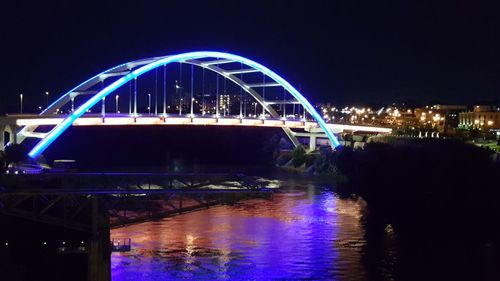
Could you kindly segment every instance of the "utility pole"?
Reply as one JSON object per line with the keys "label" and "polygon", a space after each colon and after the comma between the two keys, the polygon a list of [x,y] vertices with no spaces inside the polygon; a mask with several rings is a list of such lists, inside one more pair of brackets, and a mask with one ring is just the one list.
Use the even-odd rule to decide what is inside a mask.
{"label": "utility pole", "polygon": [[49,104],[49,92],[47,91],[45,92],[46,100],[46,107],[44,108],[48,108]]}
{"label": "utility pole", "polygon": [[194,65],[191,65],[191,91],[190,108],[190,113],[191,117],[193,117],[194,109],[193,110],[194,100],[194,94],[193,90],[194,86]]}
{"label": "utility pole", "polygon": [[137,116],[137,78],[134,78],[134,116]]}
{"label": "utility pole", "polygon": [[23,95],[22,93],[19,95],[20,99],[20,112],[22,115],[23,111]]}
{"label": "utility pole", "polygon": [[151,94],[148,94],[148,115],[151,115]]}
{"label": "utility pole", "polygon": [[105,116],[105,101],[106,97],[103,97],[102,100],[102,104],[101,108],[102,112],[101,112],[103,119]]}

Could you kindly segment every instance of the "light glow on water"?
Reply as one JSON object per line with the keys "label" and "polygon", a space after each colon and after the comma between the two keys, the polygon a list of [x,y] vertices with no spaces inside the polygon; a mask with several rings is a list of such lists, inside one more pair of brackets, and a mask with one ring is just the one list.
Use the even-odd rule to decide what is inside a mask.
{"label": "light glow on water", "polygon": [[112,273],[114,281],[139,280],[269,280],[274,278],[293,279],[307,278],[329,280],[336,280],[343,276],[361,278],[363,274],[360,250],[365,245],[364,232],[359,220],[362,205],[357,201],[339,199],[330,192],[319,192],[313,188],[306,190],[275,194],[273,200],[260,199],[245,201],[233,206],[221,206],[166,219],[156,222],[145,223],[112,230],[112,237],[132,237],[132,251],[128,253],[113,253],[112,258]]}

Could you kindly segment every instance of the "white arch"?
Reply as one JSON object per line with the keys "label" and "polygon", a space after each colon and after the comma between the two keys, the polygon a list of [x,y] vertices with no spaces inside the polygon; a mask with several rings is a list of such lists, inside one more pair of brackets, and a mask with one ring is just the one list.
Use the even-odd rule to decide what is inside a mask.
{"label": "white arch", "polygon": [[[45,111],[41,114],[46,114],[54,110],[55,106],[66,104],[71,98],[71,94],[78,90],[87,90],[92,86],[106,78],[102,75],[115,76],[123,76],[118,79],[103,89],[98,92],[80,106],[65,119],[51,130],[28,154],[32,157],[36,157],[41,153],[70,126],[75,120],[81,116],[89,109],[104,98],[129,81],[149,71],[173,62],[183,62],[196,64],[220,73],[234,82],[243,87],[243,89],[256,98],[272,115],[275,111],[262,100],[258,99],[259,95],[247,85],[233,75],[215,67],[206,62],[196,60],[204,58],[220,58],[234,62],[241,63],[261,72],[272,79],[289,92],[294,98],[298,100],[309,113],[318,123],[335,147],[340,145],[338,141],[323,119],[305,97],[283,78],[268,68],[258,63],[243,57],[236,55],[222,52],[202,51],[200,52],[192,52],[163,57],[140,60],[120,65],[110,69],[91,78],[64,95],[55,102]],[[143,65],[132,71],[129,70],[139,65]],[[30,130],[30,128],[23,128],[23,130]]]}

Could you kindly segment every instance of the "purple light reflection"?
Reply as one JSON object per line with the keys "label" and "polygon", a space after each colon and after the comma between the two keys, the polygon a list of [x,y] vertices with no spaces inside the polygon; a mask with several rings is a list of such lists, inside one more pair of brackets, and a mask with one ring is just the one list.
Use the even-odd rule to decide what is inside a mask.
{"label": "purple light reflection", "polygon": [[175,280],[195,278],[199,280],[267,280],[275,278],[294,279],[306,278],[334,280],[352,273],[352,269],[357,269],[361,267],[359,251],[364,244],[363,231],[359,222],[359,203],[352,201],[341,200],[328,193],[317,193],[313,190],[282,194],[276,194],[272,201],[262,200],[245,201],[235,206],[223,206],[170,218],[157,222],[146,223],[113,230],[112,237],[132,237],[132,253],[114,253],[112,257],[112,273],[114,281],[135,280]]}

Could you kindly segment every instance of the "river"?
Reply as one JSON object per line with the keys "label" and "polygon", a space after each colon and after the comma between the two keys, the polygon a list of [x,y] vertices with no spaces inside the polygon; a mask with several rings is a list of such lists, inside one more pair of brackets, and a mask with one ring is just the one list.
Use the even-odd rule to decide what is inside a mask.
{"label": "river", "polygon": [[437,233],[431,225],[416,234],[397,235],[391,225],[374,228],[372,220],[368,221],[366,203],[361,199],[341,199],[332,190],[332,186],[309,180],[285,177],[279,184],[281,190],[274,194],[272,199],[257,199],[242,201],[234,205],[218,206],[161,220],[114,229],[110,235],[114,238],[132,238],[132,252],[112,253],[112,281],[164,280],[413,280],[500,280],[500,260],[497,244],[478,245],[472,241],[457,240],[454,235]]}
{"label": "river", "polygon": [[362,200],[340,199],[329,189],[309,182],[286,181],[281,183],[282,191],[274,195],[272,199],[257,199],[244,201],[232,206],[219,206],[156,221],[129,226],[113,230],[111,236],[132,238],[132,251],[125,253],[113,253],[112,258],[112,277],[114,281],[139,280],[250,280],[289,279],[355,280],[365,279],[366,272],[362,260],[362,252],[365,245],[364,231],[360,221],[363,205]]}

